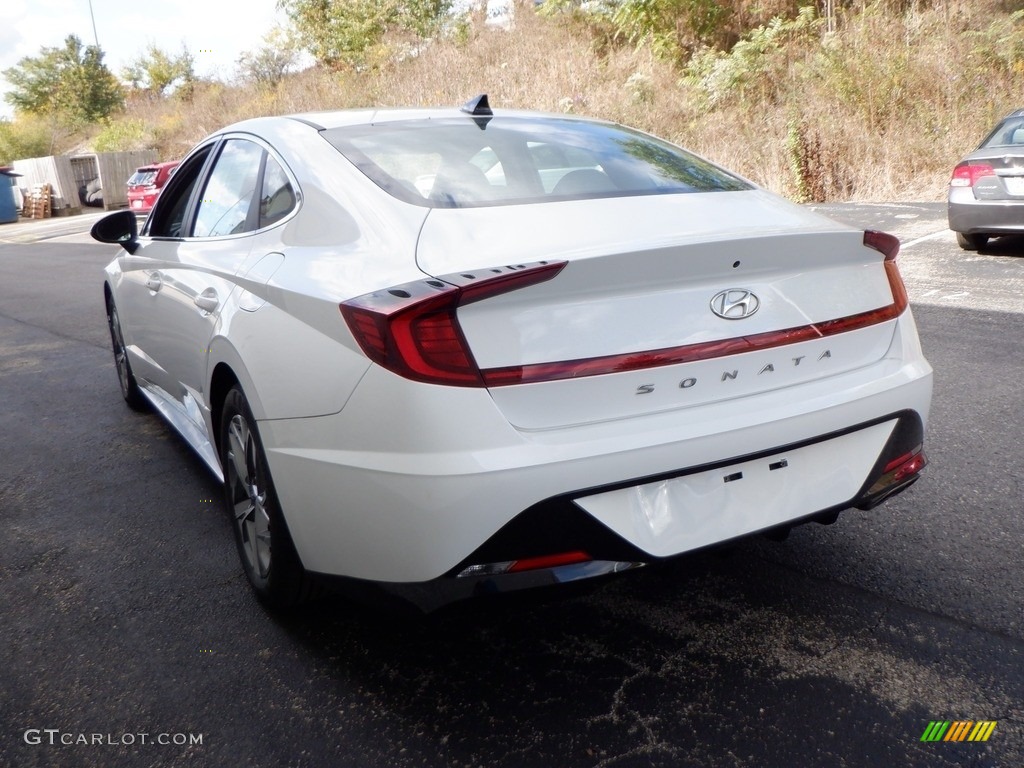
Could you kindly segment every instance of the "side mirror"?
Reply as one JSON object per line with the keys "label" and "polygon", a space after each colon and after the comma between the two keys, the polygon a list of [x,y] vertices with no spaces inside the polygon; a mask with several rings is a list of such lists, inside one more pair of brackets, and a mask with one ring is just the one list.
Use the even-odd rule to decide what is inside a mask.
{"label": "side mirror", "polygon": [[139,248],[137,223],[135,214],[130,209],[113,213],[98,220],[92,227],[90,233],[93,238],[100,242],[120,245],[131,255]]}

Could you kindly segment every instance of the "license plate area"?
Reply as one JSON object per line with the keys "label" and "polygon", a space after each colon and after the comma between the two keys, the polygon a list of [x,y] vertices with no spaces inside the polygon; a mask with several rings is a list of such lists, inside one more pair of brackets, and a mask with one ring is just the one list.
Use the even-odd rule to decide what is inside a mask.
{"label": "license plate area", "polygon": [[1011,195],[1024,197],[1024,176],[1004,176],[1002,179],[1007,191]]}
{"label": "license plate area", "polygon": [[789,522],[851,501],[862,487],[897,423],[892,420],[821,442],[713,469],[575,499],[576,504],[631,543],[655,557],[666,557],[724,541]]}

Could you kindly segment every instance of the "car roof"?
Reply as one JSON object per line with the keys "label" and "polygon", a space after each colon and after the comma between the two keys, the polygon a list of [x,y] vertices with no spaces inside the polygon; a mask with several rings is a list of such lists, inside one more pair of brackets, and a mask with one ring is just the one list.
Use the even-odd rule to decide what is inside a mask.
{"label": "car roof", "polygon": [[[410,120],[445,119],[481,119],[480,115],[475,116],[455,107],[441,108],[382,108],[342,110],[298,113],[272,117],[253,118],[230,125],[216,132],[216,134],[257,129],[281,121],[297,121],[306,124],[318,131],[375,123],[396,122]],[[488,117],[524,117],[538,119],[574,120],[584,122],[607,122],[602,120],[574,115],[521,110],[495,110]]]}

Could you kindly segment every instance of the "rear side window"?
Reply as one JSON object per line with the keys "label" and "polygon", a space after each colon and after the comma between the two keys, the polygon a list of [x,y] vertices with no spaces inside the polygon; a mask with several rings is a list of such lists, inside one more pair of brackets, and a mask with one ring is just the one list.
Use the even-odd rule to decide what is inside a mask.
{"label": "rear side window", "polygon": [[978,149],[998,147],[1024,146],[1024,117],[1014,117],[1006,120],[997,127],[985,140]]}
{"label": "rear side window", "polygon": [[326,139],[381,188],[404,201],[431,207],[468,207],[603,197],[744,190],[752,188],[747,182],[669,143],[617,125],[574,119],[513,116],[496,116],[481,124],[470,118],[417,119],[331,129],[322,132]]}
{"label": "rear side window", "polygon": [[296,207],[296,196],[293,188],[283,168],[274,158],[268,155],[266,161],[260,198],[258,227],[261,228],[272,225],[285,217]]}

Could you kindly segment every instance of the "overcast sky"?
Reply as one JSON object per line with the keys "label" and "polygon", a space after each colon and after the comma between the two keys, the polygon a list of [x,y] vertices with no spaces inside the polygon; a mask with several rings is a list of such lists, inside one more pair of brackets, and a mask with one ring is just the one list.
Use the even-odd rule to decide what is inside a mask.
{"label": "overcast sky", "polygon": [[[196,75],[231,78],[238,56],[244,51],[260,47],[263,35],[277,22],[285,22],[285,16],[275,10],[276,0],[91,0],[99,43],[105,55],[104,63],[119,78],[123,67],[140,56],[151,42],[172,54],[180,52],[183,42],[194,56]],[[25,56],[37,56],[42,47],[59,47],[69,34],[75,34],[87,45],[96,42],[90,17],[90,0],[0,0],[0,72],[14,65]],[[0,116],[10,118],[13,110],[0,95]],[[6,93],[9,84],[0,75],[0,91]]]}

